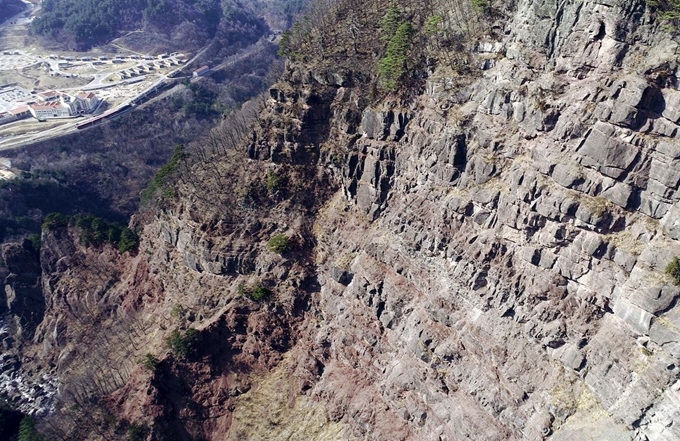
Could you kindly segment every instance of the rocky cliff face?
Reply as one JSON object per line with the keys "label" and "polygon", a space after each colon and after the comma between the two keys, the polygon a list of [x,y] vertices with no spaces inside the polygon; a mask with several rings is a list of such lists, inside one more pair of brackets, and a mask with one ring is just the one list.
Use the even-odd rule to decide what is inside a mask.
{"label": "rocky cliff face", "polygon": [[563,2],[522,1],[507,26],[504,40],[479,42],[474,59],[484,70],[481,78],[462,88],[450,90],[451,77],[442,69],[429,75],[424,92],[408,105],[382,102],[363,110],[359,133],[338,172],[343,189],[318,216],[322,329],[316,336],[330,348],[320,355],[326,369],[311,393],[333,405],[341,421],[348,421],[357,435],[377,439],[542,439],[607,439],[676,439],[680,434],[674,422],[678,416],[678,290],[662,271],[679,249],[676,239],[677,141],[676,93],[677,44],[654,31],[642,2],[587,1]]}
{"label": "rocky cliff face", "polygon": [[[120,420],[146,423],[152,440],[171,432],[184,439],[373,439],[377,440],[536,439],[680,439],[680,291],[663,269],[679,253],[680,93],[677,89],[678,44],[661,30],[643,1],[582,1],[520,0],[507,20],[489,23],[494,33],[471,43],[473,75],[462,76],[442,63],[431,63],[426,77],[403,98],[367,99],[365,83],[371,76],[360,64],[326,59],[290,64],[282,81],[274,86],[246,151],[231,151],[229,158],[195,164],[192,174],[181,176],[177,200],[137,221],[145,228],[138,256],[103,256],[63,265],[67,245],[43,247],[42,263],[47,309],[35,340],[49,354],[62,351],[54,372],[73,391],[75,338],[103,328],[130,339],[133,348],[119,358],[133,361],[108,388],[90,379],[107,396],[104,406]],[[83,301],[73,288],[84,284],[77,271],[95,267],[102,280],[88,282],[89,324],[74,330],[77,319],[58,321],[57,299],[71,312]],[[162,346],[172,329],[198,329],[197,346],[185,360]],[[151,352],[160,362],[145,371],[133,360]],[[266,244],[278,233],[289,238],[284,252]],[[257,287],[269,296],[253,301]],[[96,359],[111,360],[112,348]]]}

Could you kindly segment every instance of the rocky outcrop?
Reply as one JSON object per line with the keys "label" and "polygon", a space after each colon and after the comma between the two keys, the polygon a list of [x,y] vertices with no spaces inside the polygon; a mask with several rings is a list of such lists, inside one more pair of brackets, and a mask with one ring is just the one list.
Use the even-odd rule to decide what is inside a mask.
{"label": "rocky outcrop", "polygon": [[3,309],[6,313],[0,323],[0,340],[2,347],[2,355],[0,355],[0,387],[10,406],[25,412],[29,411],[38,414],[45,414],[51,410],[58,386],[55,377],[41,368],[36,369],[30,361],[30,356],[25,357],[20,350],[31,342],[35,335],[37,329],[44,319],[45,311],[45,301],[41,285],[41,271],[38,253],[31,242],[25,240],[21,243],[7,243],[2,246],[2,259],[9,274],[4,278]]}
{"label": "rocky outcrop", "polygon": [[[493,32],[471,46],[470,65],[482,67],[471,76],[433,58],[421,83],[403,96],[367,100],[362,84],[370,78],[360,56],[370,59],[361,42],[330,61],[309,56],[309,64],[289,63],[283,79],[273,87],[245,149],[195,162],[191,174],[180,176],[176,199],[136,219],[143,233],[138,255],[121,257],[108,248],[96,253],[78,246],[74,232],[46,237],[41,260],[48,311],[37,335],[46,355],[57,350],[61,378],[76,379],[72,338],[104,328],[131,339],[133,348],[123,352],[114,338],[96,358],[102,364],[127,366],[116,389],[105,401],[108,409],[127,421],[143,421],[154,435],[171,431],[182,438],[247,439],[501,440],[680,439],[678,396],[680,389],[680,291],[663,269],[680,251],[678,176],[680,101],[677,89],[678,45],[661,30],[643,1],[591,0],[576,1],[520,0],[509,20],[488,23]],[[164,346],[169,332],[196,328],[199,344],[185,360]],[[79,320],[90,316],[87,331],[79,331],[52,313],[61,307]],[[131,361],[149,352],[159,362],[146,371]],[[283,251],[267,244],[277,234],[289,239]],[[347,12],[346,20],[360,32],[361,19]],[[256,299],[251,293],[257,288],[270,297]]]}
{"label": "rocky outcrop", "polygon": [[[522,1],[507,28],[508,37],[500,43],[493,65],[461,92],[447,90],[451,79],[445,68],[434,71],[416,104],[388,102],[363,110],[358,132],[362,137],[352,139],[339,171],[343,189],[319,215],[322,326],[314,340],[332,349],[314,352],[326,369],[311,393],[332,406],[331,415],[352,427],[357,436],[373,439],[586,439],[593,434],[620,439],[672,439],[680,437],[672,423],[677,411],[673,396],[680,373],[677,356],[678,327],[676,302],[680,292],[663,272],[667,262],[680,253],[674,223],[677,202],[675,90],[676,44],[652,31],[649,13],[642,2],[555,2]],[[664,69],[663,78],[652,73]]]}
{"label": "rocky outcrop", "polygon": [[42,321],[44,312],[44,300],[40,284],[41,269],[37,253],[29,241],[25,240],[21,244],[15,243],[3,244],[2,249],[2,259],[9,273],[4,280],[4,293],[5,301],[3,307],[8,311],[16,326],[16,331],[19,338],[31,339],[36,327]]}

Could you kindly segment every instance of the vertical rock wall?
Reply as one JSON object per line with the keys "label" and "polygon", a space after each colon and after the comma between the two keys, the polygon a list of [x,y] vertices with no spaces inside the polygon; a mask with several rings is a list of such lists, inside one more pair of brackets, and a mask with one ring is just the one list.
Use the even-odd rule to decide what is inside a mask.
{"label": "vertical rock wall", "polygon": [[475,58],[484,69],[483,76],[463,89],[449,90],[451,79],[445,68],[434,71],[418,101],[406,107],[390,101],[363,110],[357,138],[352,140],[340,168],[343,191],[330,201],[317,222],[322,286],[319,310],[324,323],[314,340],[323,342],[317,352],[326,368],[312,394],[336,407],[337,417],[370,439],[671,439],[680,438],[678,418],[680,311],[675,305],[680,292],[663,270],[680,249],[677,240],[678,174],[677,44],[652,23],[643,1],[541,1],[521,0],[502,41],[479,42]]}

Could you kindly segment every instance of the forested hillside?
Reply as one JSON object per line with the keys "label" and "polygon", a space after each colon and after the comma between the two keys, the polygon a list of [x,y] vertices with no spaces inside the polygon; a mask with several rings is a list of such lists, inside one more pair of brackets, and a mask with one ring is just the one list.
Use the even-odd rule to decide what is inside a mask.
{"label": "forested hillside", "polygon": [[20,12],[25,6],[21,0],[0,0],[0,23],[6,19],[11,17]]}
{"label": "forested hillside", "polygon": [[293,7],[286,6],[289,2],[281,0],[258,3],[259,13],[254,15],[252,6],[247,2],[230,0],[44,0],[41,15],[34,21],[32,31],[42,38],[58,40],[70,49],[84,50],[110,41],[129,32],[143,30],[164,35],[176,41],[191,45],[199,45],[216,36],[245,38],[254,33],[260,33],[265,26],[261,12],[269,9],[285,14],[291,14],[295,12],[297,2],[292,3]]}

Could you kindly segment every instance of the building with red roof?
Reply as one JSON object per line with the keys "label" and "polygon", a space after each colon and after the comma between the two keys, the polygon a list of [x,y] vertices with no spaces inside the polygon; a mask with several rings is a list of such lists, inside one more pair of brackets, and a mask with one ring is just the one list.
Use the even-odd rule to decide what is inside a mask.
{"label": "building with red roof", "polygon": [[205,65],[193,71],[193,77],[199,77],[204,75],[211,71],[208,65]]}

